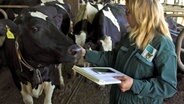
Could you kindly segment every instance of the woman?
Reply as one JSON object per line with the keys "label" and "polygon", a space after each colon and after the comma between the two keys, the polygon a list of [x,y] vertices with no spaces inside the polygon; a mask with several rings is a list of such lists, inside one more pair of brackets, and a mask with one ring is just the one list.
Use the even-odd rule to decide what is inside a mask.
{"label": "woman", "polygon": [[119,47],[117,47],[112,51],[107,52],[87,51],[83,49],[82,50],[83,55],[88,62],[95,64],[98,66],[105,66],[112,67],[126,74],[128,76],[117,77],[122,83],[118,85],[112,85],[110,95],[110,104],[163,104],[163,99],[173,96],[176,92],[177,80],[176,76],[177,70],[177,64],[176,57],[175,48],[173,44],[172,39],[169,33],[168,26],[164,18],[164,13],[163,8],[159,1],[160,0],[126,0],[127,10],[126,8],[127,19],[131,28],[130,32],[124,36],[119,45]]}

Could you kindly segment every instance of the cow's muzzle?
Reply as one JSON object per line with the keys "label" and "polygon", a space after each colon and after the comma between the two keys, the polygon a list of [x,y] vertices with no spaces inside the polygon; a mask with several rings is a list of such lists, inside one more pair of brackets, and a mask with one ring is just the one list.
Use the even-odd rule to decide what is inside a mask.
{"label": "cow's muzzle", "polygon": [[83,56],[80,54],[82,54],[81,51],[81,47],[75,44],[75,45],[70,46],[68,49],[68,53],[73,56],[77,58],[77,59]]}

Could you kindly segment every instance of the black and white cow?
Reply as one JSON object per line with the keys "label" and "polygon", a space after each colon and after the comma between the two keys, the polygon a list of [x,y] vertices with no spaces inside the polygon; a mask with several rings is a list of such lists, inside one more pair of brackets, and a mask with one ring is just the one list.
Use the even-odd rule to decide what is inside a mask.
{"label": "black and white cow", "polygon": [[[94,4],[90,2],[87,2],[87,3],[80,6],[80,9],[79,9],[74,21],[73,32],[73,36],[72,38],[76,43],[77,44],[81,46],[84,46],[86,42],[86,39],[90,39],[90,38],[88,34],[93,30],[92,23],[95,16],[97,12],[103,8],[103,5],[101,4]],[[89,66],[88,63],[86,65],[82,65],[84,64],[84,60],[82,57],[78,62],[77,64],[80,65],[85,66]]]}
{"label": "black and white cow", "polygon": [[[20,15],[15,19],[15,24],[12,21],[10,26],[9,22],[0,22],[0,26],[2,26],[2,30],[4,30],[3,34],[6,35],[5,44],[4,42],[6,56],[8,63],[10,69],[12,73],[13,79],[21,94],[25,104],[33,104],[33,97],[39,97],[44,90],[45,95],[44,104],[51,104],[52,102],[51,100],[54,88],[60,84],[60,77],[57,66],[60,63],[72,63],[76,62],[79,56],[80,47],[74,44],[72,40],[67,38],[64,33],[61,32],[54,23],[52,17],[57,16],[57,11],[54,7],[50,6],[39,7],[29,8],[22,11]],[[50,11],[50,15],[44,13]],[[6,19],[2,21],[7,21]]]}
{"label": "black and white cow", "polygon": [[127,32],[128,24],[125,13],[125,7],[123,5],[115,4],[107,4],[97,13],[94,19],[92,24],[94,28],[91,34],[93,36],[91,40],[97,46],[93,49],[98,50],[109,51],[113,49],[120,40],[125,33]]}
{"label": "black and white cow", "polygon": [[[40,11],[49,16],[50,18],[50,22],[51,20],[53,24],[66,35],[70,32],[71,28],[70,26],[71,24],[71,10],[70,5],[63,2],[63,0],[59,0],[59,2],[56,0],[44,0],[40,1],[43,3],[37,5],[35,4],[37,6],[32,6],[32,8],[37,8],[34,10]],[[6,62],[6,58],[4,57],[4,53],[3,46],[2,48],[0,43],[0,65],[3,65],[4,66]],[[21,1],[23,2],[19,2],[22,0],[17,1],[18,5],[20,3],[29,3],[27,0],[27,2],[23,0]],[[12,1],[8,1],[11,3],[9,4],[14,3],[16,3]],[[4,41],[0,41],[1,44]],[[49,9],[44,9],[47,8]],[[1,37],[0,39],[2,39]]]}
{"label": "black and white cow", "polygon": [[87,38],[88,40],[89,36],[88,34],[90,34],[94,28],[92,27],[92,23],[95,16],[97,12],[103,8],[103,5],[101,4],[93,4],[89,2],[86,3],[88,4],[81,5],[74,22],[73,31],[74,36],[75,34],[75,41],[78,45],[83,46],[84,46],[84,45],[86,41]]}
{"label": "black and white cow", "polygon": [[96,13],[92,21],[92,24],[90,25],[85,25],[90,23],[83,24],[85,23],[78,23],[79,25],[75,27],[74,28],[74,32],[76,36],[76,43],[82,46],[89,42],[94,44],[94,48],[92,45],[92,49],[96,50],[100,50],[107,51],[112,50],[115,46],[120,40],[123,34],[127,32],[128,23],[126,19],[125,13],[125,9],[123,5],[115,4],[106,4],[101,10]]}
{"label": "black and white cow", "polygon": [[7,24],[12,27],[15,28],[15,29],[13,32],[17,31],[16,30],[16,28],[14,27],[17,27],[13,24],[12,23],[11,21],[4,19],[6,20],[2,19],[4,20],[0,20],[0,68],[8,65],[5,63],[7,63],[6,60],[7,58],[5,56],[4,41],[5,43],[6,35],[5,37],[6,32],[5,28],[4,28],[6,24]]}

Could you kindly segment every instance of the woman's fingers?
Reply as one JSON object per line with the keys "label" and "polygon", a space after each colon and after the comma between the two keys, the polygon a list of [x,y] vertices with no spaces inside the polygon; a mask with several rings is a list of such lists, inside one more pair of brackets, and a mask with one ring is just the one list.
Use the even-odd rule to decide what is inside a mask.
{"label": "woman's fingers", "polygon": [[130,89],[133,84],[133,79],[131,77],[127,76],[117,76],[119,77],[114,77],[120,80],[121,82],[119,85],[120,88],[122,92],[124,92],[128,90],[130,90]]}

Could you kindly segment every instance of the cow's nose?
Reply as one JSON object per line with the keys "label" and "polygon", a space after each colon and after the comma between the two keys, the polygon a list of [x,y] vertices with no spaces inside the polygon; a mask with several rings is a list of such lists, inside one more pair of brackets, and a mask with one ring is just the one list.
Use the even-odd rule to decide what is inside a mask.
{"label": "cow's nose", "polygon": [[81,51],[81,47],[77,45],[73,45],[68,48],[68,52],[69,54],[77,57],[78,56],[80,56]]}

